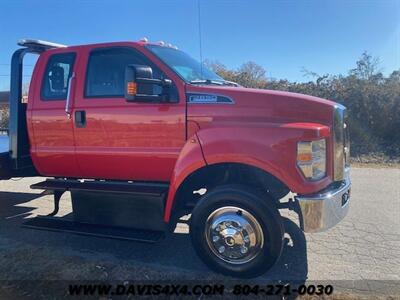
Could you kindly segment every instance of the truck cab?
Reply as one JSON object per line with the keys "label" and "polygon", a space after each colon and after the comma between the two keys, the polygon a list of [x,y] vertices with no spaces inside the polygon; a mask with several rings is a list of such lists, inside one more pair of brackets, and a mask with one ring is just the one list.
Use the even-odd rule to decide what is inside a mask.
{"label": "truck cab", "polygon": [[[70,191],[77,210],[76,222],[94,223],[101,218],[93,207],[104,205],[112,220],[109,225],[124,226],[126,222],[142,229],[165,230],[184,214],[190,214],[190,234],[197,253],[214,270],[230,275],[250,277],[263,273],[277,261],[281,253],[284,230],[279,209],[285,207],[298,212],[301,229],[307,232],[323,231],[337,224],[348,213],[350,192],[349,165],[349,140],[346,127],[348,121],[345,107],[331,101],[301,94],[245,88],[225,80],[174,46],[163,43],[151,43],[146,40],[135,42],[119,42],[74,46],[67,46],[35,40],[23,40],[13,57],[11,87],[10,152],[1,154],[2,178],[36,175],[55,178],[34,187],[54,191]],[[39,54],[31,80],[27,104],[21,102],[21,68],[23,54],[32,52]],[[126,196],[129,209],[122,209],[125,215],[119,215],[118,200]],[[290,192],[296,196],[288,202],[280,202]],[[86,208],[80,205],[85,197]]]}

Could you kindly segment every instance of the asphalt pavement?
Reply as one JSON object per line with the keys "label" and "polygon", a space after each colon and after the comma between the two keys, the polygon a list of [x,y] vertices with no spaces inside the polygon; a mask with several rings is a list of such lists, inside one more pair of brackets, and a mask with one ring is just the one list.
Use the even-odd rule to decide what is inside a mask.
{"label": "asphalt pavement", "polygon": [[[43,296],[46,292],[39,292],[40,280],[98,280],[122,282],[171,280],[191,280],[228,281],[234,279],[213,273],[196,256],[190,242],[187,223],[180,224],[175,232],[156,244],[150,244],[29,229],[20,226],[29,218],[46,214],[52,211],[52,196],[42,196],[39,191],[29,189],[29,185],[42,180],[40,177],[27,179],[0,181],[0,295]],[[349,214],[340,224],[325,233],[305,234],[298,230],[294,213],[285,213],[286,243],[282,257],[274,267],[264,275],[245,283],[252,284],[261,284],[273,281],[333,284],[336,292],[351,297],[359,296],[365,297],[390,296],[399,297],[400,275],[400,169],[390,168],[352,168],[351,175],[353,183]],[[67,216],[71,211],[70,194],[65,194],[61,201],[60,217]]]}

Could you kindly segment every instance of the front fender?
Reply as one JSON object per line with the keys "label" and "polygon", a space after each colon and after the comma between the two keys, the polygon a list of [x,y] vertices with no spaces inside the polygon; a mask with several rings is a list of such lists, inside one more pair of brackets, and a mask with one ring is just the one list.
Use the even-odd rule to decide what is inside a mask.
{"label": "front fender", "polygon": [[[208,165],[225,162],[246,164],[260,168],[274,176],[284,183],[293,192],[302,194],[306,194],[318,191],[329,185],[332,181],[331,176],[331,166],[327,163],[327,172],[328,176],[318,181],[312,181],[306,180],[298,168],[296,163],[297,153],[297,142],[301,140],[312,140],[329,137],[330,131],[329,127],[320,124],[308,123],[289,123],[285,124],[264,124],[248,126],[234,127],[229,126],[214,128],[209,128],[198,131],[197,135],[200,141],[204,157]],[[327,161],[330,162],[330,139],[327,139]]]}
{"label": "front fender", "polygon": [[203,155],[201,150],[200,143],[196,134],[195,134],[190,138],[188,139],[181,152],[179,156],[175,165],[173,173],[171,177],[170,183],[170,187],[168,193],[165,210],[164,217],[164,221],[168,222],[170,218],[172,208],[176,193],[179,187],[187,176],[194,172],[194,171],[203,167],[206,165]]}
{"label": "front fender", "polygon": [[[297,150],[297,142],[301,140],[312,140],[329,137],[330,133],[329,127],[319,124],[309,123],[265,124],[257,125],[236,127],[232,126],[207,128],[198,130],[185,144],[177,161],[170,182],[170,187],[167,198],[164,218],[165,222],[169,221],[176,192],[187,176],[207,165],[222,163],[239,163],[259,168],[281,180],[293,192],[301,194],[309,194],[323,189],[331,183],[331,165],[327,163],[327,177],[317,181],[309,181],[305,179],[296,164]],[[327,139],[327,160],[329,163],[332,153],[328,150],[331,149],[330,139]]]}

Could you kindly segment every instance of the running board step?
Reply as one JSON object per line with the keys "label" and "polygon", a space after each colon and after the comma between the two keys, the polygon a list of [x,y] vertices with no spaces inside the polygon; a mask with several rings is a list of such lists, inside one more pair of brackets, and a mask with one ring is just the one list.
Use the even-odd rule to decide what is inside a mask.
{"label": "running board step", "polygon": [[48,180],[31,185],[31,189],[41,189],[54,192],[54,210],[47,216],[54,216],[58,213],[61,196],[66,190],[71,192],[73,214],[75,222],[94,225],[131,228],[142,230],[160,231],[164,231],[166,224],[164,221],[165,202],[169,186],[167,183],[144,182],[132,182],[89,180],[63,179],[46,179]]}
{"label": "running board step", "polygon": [[168,190],[169,184],[165,183],[141,182],[127,182],[111,181],[89,180],[54,179],[49,179],[29,186],[33,189],[68,191],[72,190],[77,191],[111,192],[128,193],[138,195],[138,196],[143,195],[156,197],[165,194]]}
{"label": "running board step", "polygon": [[142,230],[127,228],[115,227],[81,223],[68,220],[62,220],[61,218],[53,217],[35,217],[22,224],[22,227],[33,229],[61,232],[66,232],[75,234],[106,238],[135,241],[150,243],[154,243],[160,240],[164,237],[164,232],[158,231]]}

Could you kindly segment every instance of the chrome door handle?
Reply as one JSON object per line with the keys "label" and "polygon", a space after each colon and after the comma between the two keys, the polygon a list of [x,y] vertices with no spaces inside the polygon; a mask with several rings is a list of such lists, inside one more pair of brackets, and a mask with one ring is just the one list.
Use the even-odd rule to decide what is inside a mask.
{"label": "chrome door handle", "polygon": [[69,79],[68,84],[67,97],[66,102],[65,111],[67,115],[68,119],[71,119],[71,111],[70,107],[71,97],[71,91],[72,83],[75,77],[75,73],[74,71]]}

